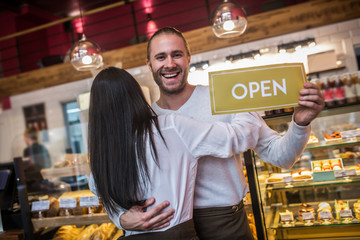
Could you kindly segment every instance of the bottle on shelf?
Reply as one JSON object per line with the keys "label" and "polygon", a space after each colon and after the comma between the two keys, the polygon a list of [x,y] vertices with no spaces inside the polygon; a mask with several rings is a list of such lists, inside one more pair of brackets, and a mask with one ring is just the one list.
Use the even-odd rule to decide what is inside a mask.
{"label": "bottle on shelf", "polygon": [[272,110],[266,110],[265,112],[264,110],[265,116],[269,116],[274,114],[274,111]]}
{"label": "bottle on shelf", "polygon": [[334,95],[335,103],[337,105],[342,105],[346,103],[345,95],[344,84],[342,80],[336,75],[329,77],[329,81],[333,84],[334,91]]}
{"label": "bottle on shelf", "polygon": [[328,78],[321,78],[320,80],[321,86],[321,90],[324,97],[326,106],[328,107],[330,106],[334,106],[334,96],[333,85],[329,80],[328,82]]}
{"label": "bottle on shelf", "polygon": [[320,91],[322,87],[321,85],[321,82],[319,78],[312,78],[310,81],[311,83],[315,84],[319,87]]}
{"label": "bottle on shelf", "polygon": [[360,71],[356,72],[350,74],[351,81],[355,86],[355,90],[357,98],[357,101],[360,101]]}
{"label": "bottle on shelf", "polygon": [[280,114],[284,112],[284,109],[275,109],[274,112],[274,114]]}
{"label": "bottle on shelf", "polygon": [[353,103],[357,101],[356,88],[356,80],[357,76],[356,76],[353,78],[352,76],[348,74],[343,74],[345,75],[340,76],[340,78],[344,84],[345,94],[347,104],[348,103]]}
{"label": "bottle on shelf", "polygon": [[292,107],[290,108],[284,108],[283,111],[286,112],[293,112],[294,110],[294,108]]}

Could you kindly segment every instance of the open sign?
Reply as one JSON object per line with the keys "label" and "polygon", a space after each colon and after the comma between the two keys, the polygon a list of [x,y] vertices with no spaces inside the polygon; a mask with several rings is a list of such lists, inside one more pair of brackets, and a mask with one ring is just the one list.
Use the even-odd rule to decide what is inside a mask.
{"label": "open sign", "polygon": [[241,112],[260,111],[265,110],[294,107],[298,106],[299,92],[303,87],[304,82],[306,82],[306,76],[303,63],[292,63],[290,64],[280,64],[257,67],[221,71],[213,72],[209,72],[209,86],[211,102],[212,114],[225,114]]}

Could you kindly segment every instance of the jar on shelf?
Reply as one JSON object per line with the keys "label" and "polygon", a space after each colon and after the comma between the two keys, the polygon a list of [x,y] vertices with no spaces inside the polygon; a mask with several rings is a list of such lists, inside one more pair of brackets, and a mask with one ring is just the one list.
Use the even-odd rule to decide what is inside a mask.
{"label": "jar on shelf", "polygon": [[336,106],[337,105],[341,105],[346,103],[345,95],[344,84],[341,80],[337,75],[335,75],[330,77],[329,76],[329,81],[332,85],[333,83],[334,94],[334,98]]}
{"label": "jar on shelf", "polygon": [[[344,84],[345,94],[347,104],[348,103],[353,103],[357,101],[356,88],[356,81],[354,85],[353,80],[353,76],[352,78],[349,74],[345,74],[339,77]],[[357,76],[356,77],[357,79]]]}
{"label": "jar on shelf", "polygon": [[321,91],[321,83],[319,78],[312,78],[310,81],[311,83],[316,84],[319,88]]}
{"label": "jar on shelf", "polygon": [[351,72],[350,76],[352,84],[355,85],[355,90],[357,98],[357,101],[360,101],[360,71],[352,73]]}
{"label": "jar on shelf", "polygon": [[330,106],[334,106],[334,92],[333,85],[335,84],[330,84],[330,81],[329,83],[328,78],[321,78],[320,81],[321,87],[321,91],[324,97],[326,106],[328,107]]}
{"label": "jar on shelf", "polygon": [[284,112],[284,109],[275,109],[274,112],[274,114],[280,114]]}
{"label": "jar on shelf", "polygon": [[266,116],[270,116],[274,114],[274,111],[272,110],[268,110],[264,111],[265,115]]}
{"label": "jar on shelf", "polygon": [[294,110],[294,108],[292,107],[288,108],[284,108],[283,111],[287,113],[289,112],[293,112]]}

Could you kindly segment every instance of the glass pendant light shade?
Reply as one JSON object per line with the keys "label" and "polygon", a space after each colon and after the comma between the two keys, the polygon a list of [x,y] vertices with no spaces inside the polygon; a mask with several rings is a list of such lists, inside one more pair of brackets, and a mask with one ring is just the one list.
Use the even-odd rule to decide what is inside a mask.
{"label": "glass pendant light shade", "polygon": [[73,45],[70,55],[71,63],[76,70],[81,71],[89,71],[95,69],[97,69],[102,66],[103,59],[100,47],[94,42],[86,39],[85,35],[83,33],[81,40]]}
{"label": "glass pendant light shade", "polygon": [[246,14],[243,8],[240,7],[234,3],[224,0],[224,2],[216,8],[213,14],[211,19],[212,25],[212,29],[215,35],[220,38],[229,38],[241,35],[245,32],[247,25],[247,21]]}

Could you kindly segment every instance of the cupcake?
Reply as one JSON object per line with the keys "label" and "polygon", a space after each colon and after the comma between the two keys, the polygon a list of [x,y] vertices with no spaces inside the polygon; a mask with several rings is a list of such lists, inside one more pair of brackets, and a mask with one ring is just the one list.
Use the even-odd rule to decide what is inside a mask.
{"label": "cupcake", "polygon": [[354,206],[355,217],[358,219],[360,219],[360,200],[358,200],[355,204],[354,202],[353,208]]}

